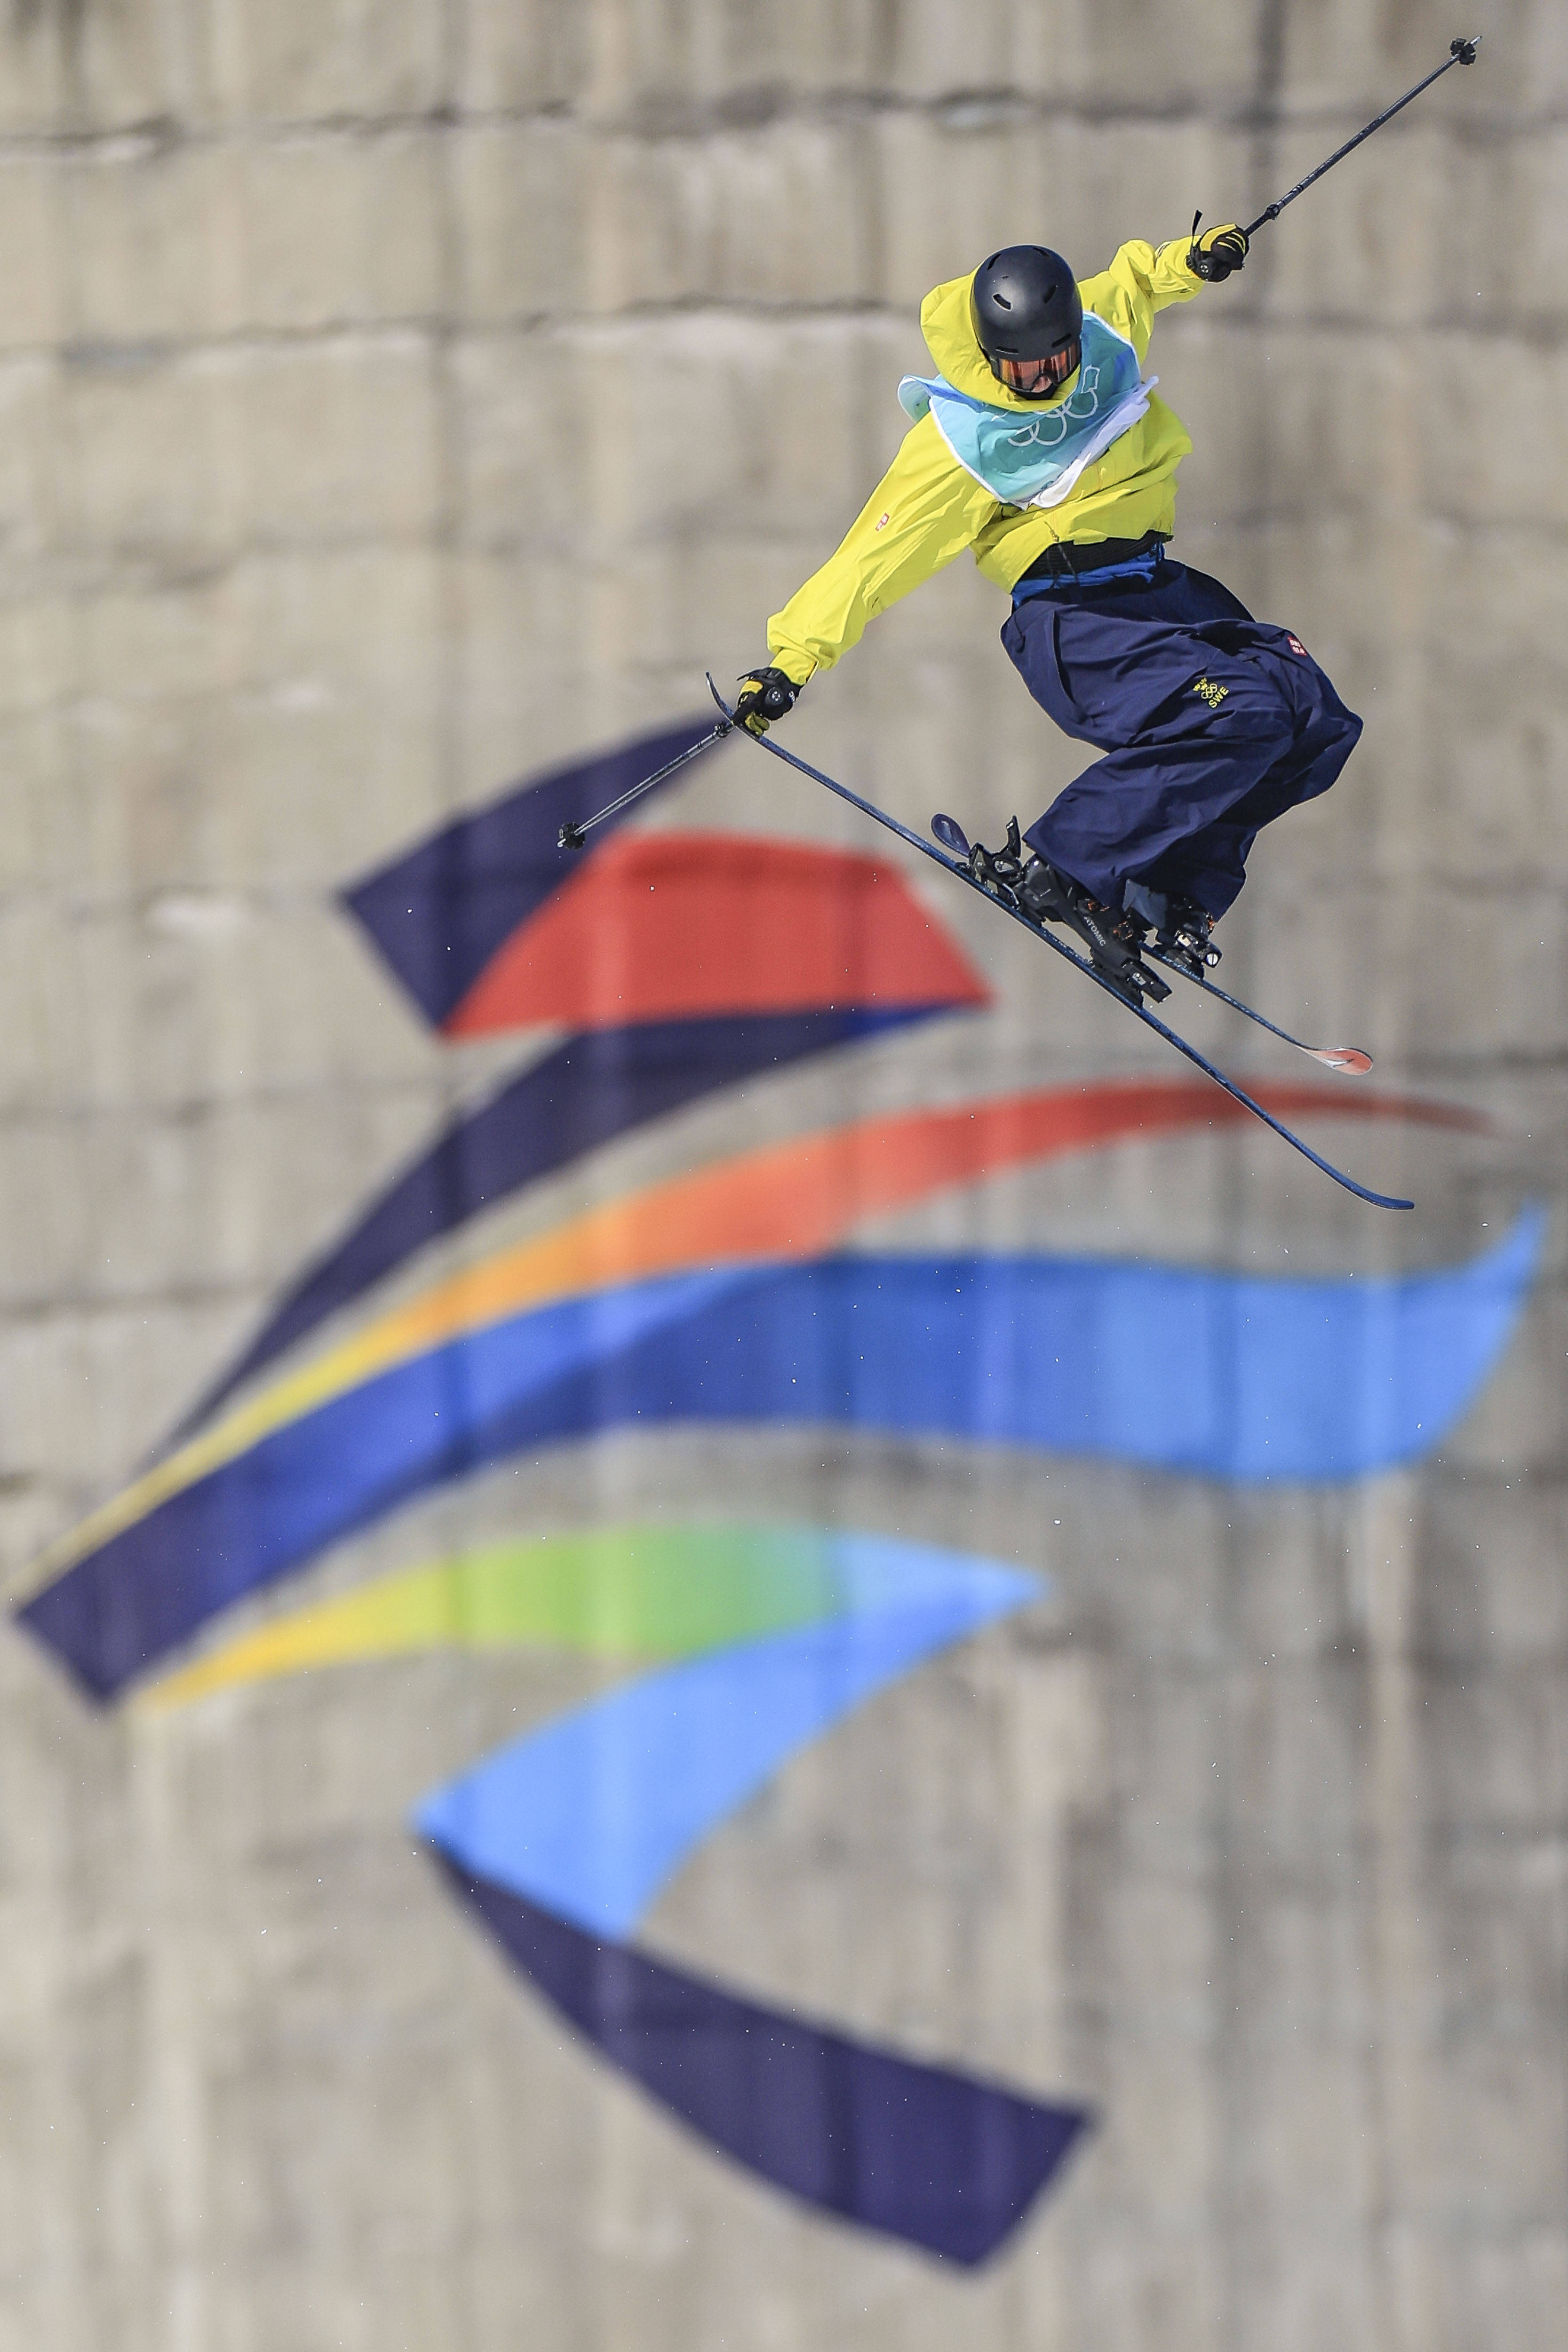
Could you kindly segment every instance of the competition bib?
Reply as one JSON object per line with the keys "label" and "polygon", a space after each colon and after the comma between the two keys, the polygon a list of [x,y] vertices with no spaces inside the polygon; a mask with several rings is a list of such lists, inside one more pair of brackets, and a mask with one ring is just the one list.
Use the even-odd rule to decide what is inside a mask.
{"label": "competition bib", "polygon": [[1159,379],[1142,380],[1134,347],[1092,313],[1085,313],[1079,378],[1068,400],[1032,414],[992,406],[961,393],[943,378],[905,377],[899,385],[899,403],[914,421],[932,413],[943,440],[959,464],[1005,505],[1048,508],[1065,500],[1085,467],[1149,410],[1148,394]]}

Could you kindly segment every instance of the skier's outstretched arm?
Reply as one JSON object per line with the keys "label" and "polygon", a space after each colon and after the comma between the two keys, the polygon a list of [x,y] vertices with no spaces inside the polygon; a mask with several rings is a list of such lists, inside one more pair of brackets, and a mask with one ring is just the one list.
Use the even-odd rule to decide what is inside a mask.
{"label": "skier's outstretched arm", "polygon": [[971,544],[997,510],[995,499],[955,463],[929,414],[906,435],[899,453],[833,556],[804,584],[767,625],[769,661],[796,686],[804,685],[816,669],[829,667],[858,642],[868,621],[927,580]]}
{"label": "skier's outstretched arm", "polygon": [[769,658],[742,677],[735,714],[756,735],[788,711],[814,670],[826,670],[865,635],[865,625],[971,546],[1000,510],[989,491],[956,464],[930,415],[902,436],[902,446],[829,559],[769,622]]}

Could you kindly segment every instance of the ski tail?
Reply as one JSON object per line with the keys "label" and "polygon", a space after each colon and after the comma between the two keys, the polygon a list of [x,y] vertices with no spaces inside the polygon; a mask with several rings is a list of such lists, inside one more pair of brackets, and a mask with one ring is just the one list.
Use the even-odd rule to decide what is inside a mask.
{"label": "ski tail", "polygon": [[1301,1041],[1254,1008],[1209,980],[1194,974],[1181,961],[1152,946],[1146,951],[1157,961],[1175,971],[1205,994],[1215,999],[1320,1064],[1342,1075],[1364,1075],[1373,1067],[1373,1057],[1362,1048],[1352,1046],[1315,1046]]}

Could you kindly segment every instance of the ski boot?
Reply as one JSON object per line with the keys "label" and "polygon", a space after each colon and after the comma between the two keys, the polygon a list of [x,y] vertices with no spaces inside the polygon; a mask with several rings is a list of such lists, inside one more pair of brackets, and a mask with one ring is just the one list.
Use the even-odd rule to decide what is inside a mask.
{"label": "ski boot", "polygon": [[1213,917],[1193,899],[1173,898],[1167,899],[1165,915],[1158,929],[1154,944],[1159,952],[1201,983],[1206,971],[1216,967],[1221,959],[1221,950],[1212,943]]}
{"label": "ski boot", "polygon": [[1131,910],[1118,912],[1102,904],[1044,860],[1035,856],[1025,870],[1016,894],[1023,909],[1034,921],[1059,923],[1073,930],[1087,948],[1095,970],[1130,1001],[1141,1006],[1148,997],[1159,1003],[1171,994],[1170,987],[1142,961],[1141,952],[1150,926],[1144,918]]}

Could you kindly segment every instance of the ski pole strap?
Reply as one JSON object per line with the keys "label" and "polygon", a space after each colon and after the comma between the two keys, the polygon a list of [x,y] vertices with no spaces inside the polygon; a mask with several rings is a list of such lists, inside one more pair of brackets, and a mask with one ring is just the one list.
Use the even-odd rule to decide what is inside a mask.
{"label": "ski pole strap", "polygon": [[1015,606],[1038,596],[1069,589],[1131,579],[1152,582],[1164,560],[1163,544],[1159,544],[1131,558],[1094,569],[1040,574],[1027,572],[1015,584],[1012,594]]}

